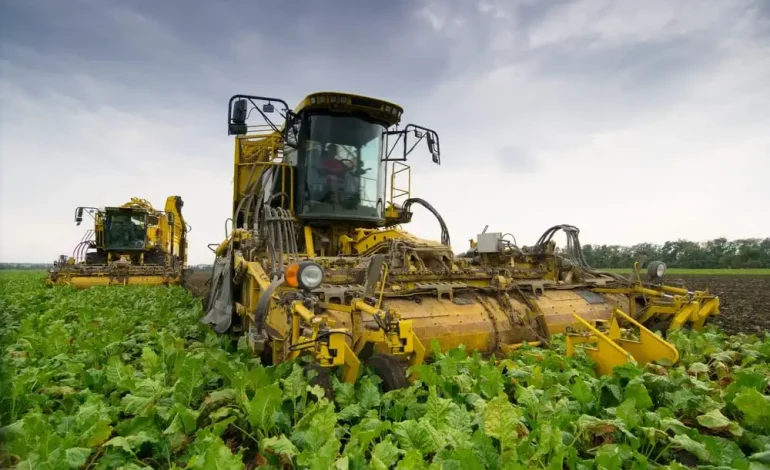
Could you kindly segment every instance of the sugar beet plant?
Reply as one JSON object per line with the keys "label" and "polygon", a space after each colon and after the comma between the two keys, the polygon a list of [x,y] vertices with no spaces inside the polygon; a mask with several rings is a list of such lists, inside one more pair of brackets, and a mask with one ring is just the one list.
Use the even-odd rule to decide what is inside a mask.
{"label": "sugar beet plant", "polygon": [[311,385],[314,372],[298,362],[263,368],[241,348],[199,325],[200,304],[180,288],[98,288],[82,291],[44,288],[39,275],[7,273],[0,276],[0,340],[3,349],[0,400],[2,450],[0,465],[25,469],[191,468],[198,469],[289,468],[330,469],[574,469],[717,468],[770,469],[770,337],[726,336],[714,331],[674,336],[683,360],[676,366],[621,367],[609,377],[596,378],[587,357],[566,358],[559,340],[551,350],[524,348],[508,358],[490,362],[461,348],[437,355],[434,362],[416,368],[420,379],[407,389],[382,394],[377,377],[367,373],[354,386],[332,379],[332,391]]}

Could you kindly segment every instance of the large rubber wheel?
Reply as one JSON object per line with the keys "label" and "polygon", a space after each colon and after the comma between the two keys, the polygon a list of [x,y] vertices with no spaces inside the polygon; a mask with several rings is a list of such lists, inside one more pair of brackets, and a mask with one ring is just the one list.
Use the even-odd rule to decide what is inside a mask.
{"label": "large rubber wheel", "polygon": [[647,271],[648,276],[652,279],[659,279],[663,276],[658,274],[658,270],[662,267],[663,274],[665,274],[666,266],[664,262],[658,261],[653,261],[648,264]]}
{"label": "large rubber wheel", "polygon": [[383,380],[383,389],[385,392],[408,387],[409,383],[406,377],[406,368],[399,360],[392,356],[379,354],[371,356],[365,363],[365,366],[369,367]]}
{"label": "large rubber wheel", "polygon": [[330,374],[328,369],[323,367],[316,363],[308,363],[303,366],[304,376],[305,374],[306,379],[311,371],[314,373],[312,378],[309,380],[309,384],[313,386],[317,385],[323,389],[327,399],[334,400],[334,391]]}

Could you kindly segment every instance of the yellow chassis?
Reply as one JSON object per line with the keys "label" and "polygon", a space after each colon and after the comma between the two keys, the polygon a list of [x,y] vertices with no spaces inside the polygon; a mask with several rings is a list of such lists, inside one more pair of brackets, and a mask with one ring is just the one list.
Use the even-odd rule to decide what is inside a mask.
{"label": "yellow chassis", "polygon": [[117,286],[140,285],[154,286],[167,285],[176,285],[181,284],[182,280],[181,272],[155,267],[145,268],[134,266],[127,271],[118,271],[108,268],[101,270],[96,269],[89,272],[85,272],[74,269],[64,269],[48,275],[45,281],[47,286],[73,286],[78,289],[85,289],[98,286]]}
{"label": "yellow chassis", "polygon": [[[326,368],[342,367],[342,380],[355,383],[361,367],[361,353],[367,345],[373,345],[377,351],[401,358],[411,366],[422,364],[426,354],[426,348],[413,329],[413,320],[400,319],[396,312],[387,312],[380,308],[382,292],[374,306],[359,298],[352,300],[348,305],[320,302],[315,313],[299,299],[283,306],[271,301],[266,323],[275,329],[276,335],[271,337],[274,364],[294,359],[303,354],[311,354],[319,365]],[[670,286],[646,287],[639,283],[623,288],[596,287],[590,290],[600,293],[625,295],[629,297],[630,315],[617,308],[612,311],[608,331],[602,332],[593,324],[576,313],[572,314],[573,324],[566,335],[568,356],[574,355],[578,344],[584,344],[586,353],[597,363],[596,369],[599,374],[609,374],[615,366],[628,363],[644,363],[664,359],[676,364],[680,356],[674,346],[641,324],[653,318],[670,319],[669,331],[689,324],[695,329],[701,329],[707,317],[719,312],[719,298],[704,292],[693,292]],[[234,259],[235,272],[243,276],[245,305],[236,303],[236,312],[254,322],[253,316],[260,294],[268,289],[270,280],[260,263],[248,261],[236,252]],[[374,316],[388,326],[387,331],[380,329],[355,328],[351,325],[338,325],[338,320],[328,312],[349,314],[354,323],[363,314]],[[629,340],[621,337],[620,321],[639,330],[639,340]],[[637,296],[647,300],[647,307],[637,314],[634,300]],[[511,351],[520,348],[520,344],[498,344],[499,351]],[[529,341],[529,345],[540,346],[540,341]],[[273,294],[273,301],[280,298]]]}

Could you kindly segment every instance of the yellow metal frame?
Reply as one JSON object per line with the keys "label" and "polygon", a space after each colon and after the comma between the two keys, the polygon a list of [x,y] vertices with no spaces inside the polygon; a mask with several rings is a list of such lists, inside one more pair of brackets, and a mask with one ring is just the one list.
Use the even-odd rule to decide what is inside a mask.
{"label": "yellow metal frame", "polygon": [[[392,168],[390,180],[390,205],[394,206],[398,199],[408,199],[411,195],[411,167],[405,163],[396,161],[392,163]],[[396,177],[399,175],[405,173],[406,179],[406,189],[397,187]]]}
{"label": "yellow metal frame", "polygon": [[[614,309],[608,331],[602,332],[575,313],[572,318],[588,332],[575,332],[566,334],[566,354],[571,357],[576,353],[576,344],[585,344],[584,352],[596,362],[596,371],[601,375],[611,374],[614,367],[628,363],[637,363],[642,365],[659,360],[667,360],[674,364],[679,361],[679,354],[674,346],[642,325],[620,309]],[[619,318],[627,322],[639,330],[639,340],[622,339]]]}
{"label": "yellow metal frame", "polygon": [[[637,296],[647,299],[649,304],[641,315],[636,316],[636,322],[645,323],[654,318],[672,318],[668,330],[674,330],[679,329],[689,322],[692,329],[698,331],[702,330],[708,317],[712,315],[718,315],[720,311],[720,303],[719,298],[705,291],[697,291],[691,292],[685,289],[664,285],[660,286],[659,290],[645,287],[640,282],[629,288],[593,288],[593,292],[602,293],[627,295],[633,299]],[[631,309],[636,308],[631,301]]]}

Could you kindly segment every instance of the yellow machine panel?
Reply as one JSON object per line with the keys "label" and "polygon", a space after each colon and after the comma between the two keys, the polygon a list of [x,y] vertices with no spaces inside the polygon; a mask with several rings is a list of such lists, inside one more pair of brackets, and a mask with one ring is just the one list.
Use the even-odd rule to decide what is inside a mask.
{"label": "yellow machine panel", "polygon": [[[695,292],[661,283],[666,266],[652,261],[645,276],[637,268],[630,278],[593,269],[584,260],[576,226],[562,225],[551,226],[532,246],[520,246],[507,234],[482,231],[463,254],[452,249],[449,231],[438,210],[425,200],[412,196],[411,170],[405,162],[417,145],[424,142],[433,162],[440,165],[439,136],[434,130],[411,124],[400,126],[403,108],[388,101],[344,93],[324,92],[310,94],[293,110],[281,99],[248,95],[232,96],[228,110],[228,132],[234,136],[234,174],[232,230],[217,248],[213,276],[204,322],[218,332],[245,336],[253,352],[270,364],[305,355],[328,372],[338,370],[343,380],[355,381],[362,366],[371,366],[384,380],[386,389],[407,385],[406,368],[430,357],[428,344],[435,340],[443,351],[460,345],[487,354],[514,350],[525,343],[547,347],[553,334],[567,334],[569,354],[582,347],[595,360],[600,374],[628,361],[678,360],[675,349],[649,328],[663,330],[689,325],[697,329],[719,309],[719,299],[707,292]],[[419,239],[402,228],[412,220],[412,206],[421,205],[434,215],[441,229],[437,240]],[[566,236],[566,251],[557,251],[554,235],[560,232]],[[255,125],[249,117],[260,116],[265,123]],[[635,330],[637,339],[629,339],[626,329]],[[282,122],[272,122],[276,113]]]}

